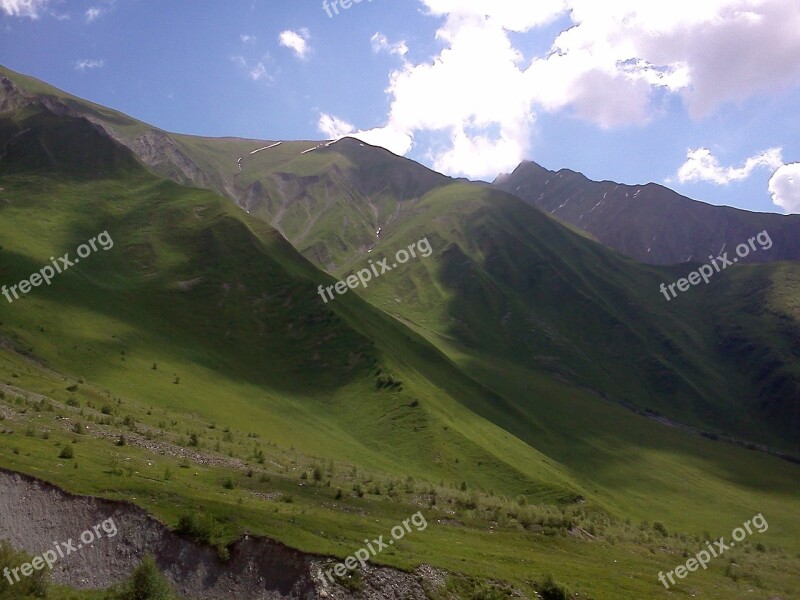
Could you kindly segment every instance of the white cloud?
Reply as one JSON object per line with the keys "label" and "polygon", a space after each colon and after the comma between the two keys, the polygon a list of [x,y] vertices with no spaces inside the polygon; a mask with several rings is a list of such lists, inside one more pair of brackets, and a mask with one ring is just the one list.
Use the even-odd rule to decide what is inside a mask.
{"label": "white cloud", "polygon": [[358,130],[350,123],[344,120],[322,112],[318,122],[318,129],[329,139],[337,140],[346,137],[353,137],[371,145],[383,147],[399,155],[405,155],[411,148],[413,140],[411,136],[390,126],[366,130]]}
{"label": "white cloud", "polygon": [[90,70],[93,69],[102,68],[106,62],[102,59],[83,59],[85,60],[75,61],[74,66],[75,70],[84,71],[88,69]]}
{"label": "white cloud", "polygon": [[403,58],[408,52],[408,47],[405,41],[398,42],[393,44],[389,42],[387,37],[384,35],[376,32],[371,39],[371,43],[373,52],[378,53],[382,51],[386,51],[390,54],[394,54]]}
{"label": "white cloud", "polygon": [[402,156],[408,153],[411,149],[413,145],[413,137],[408,133],[391,125],[383,127],[375,128],[368,130],[360,130],[348,135],[371,145],[382,147],[398,155]]}
{"label": "white cloud", "polygon": [[723,167],[717,157],[707,148],[698,148],[693,150],[689,149],[687,153],[687,160],[680,168],[677,175],[679,181],[683,183],[701,181],[721,185],[726,185],[732,182],[741,181],[748,178],[756,169],[767,168],[773,171],[783,166],[782,148],[773,148],[760,153],[747,159],[741,167]]}
{"label": "white cloud", "polygon": [[[400,147],[411,148],[414,133],[425,131],[445,133],[451,146],[429,152],[435,167],[449,174],[483,177],[514,168],[526,153],[534,119],[531,96],[526,87],[521,53],[514,48],[502,23],[508,20],[509,26],[520,27],[507,13],[515,4],[504,1],[490,7],[476,7],[477,12],[470,12],[469,6],[459,4],[436,35],[446,46],[433,61],[416,64],[405,60],[403,68],[392,73],[388,90],[393,99],[387,127],[401,143]],[[549,14],[527,6],[520,9],[520,17],[531,22],[545,22]],[[438,2],[430,9],[436,13],[455,3]]]}
{"label": "white cloud", "polygon": [[280,45],[289,48],[294,52],[295,56],[301,60],[307,60],[310,54],[311,49],[308,43],[310,39],[310,33],[307,28],[303,28],[296,32],[289,30],[281,32],[279,36],[279,41]]}
{"label": "white cloud", "polygon": [[791,163],[781,166],[774,174],[769,183],[769,190],[772,196],[773,203],[782,208],[787,212],[793,214],[800,214],[800,163]]}
{"label": "white cloud", "polygon": [[274,77],[270,74],[265,62],[269,60],[269,56],[267,55],[260,61],[254,64],[249,63],[247,59],[241,55],[234,55],[229,58],[247,75],[247,77],[253,81],[265,81],[271,84],[274,80]]}
{"label": "white cloud", "polygon": [[676,0],[667,3],[632,0],[566,0],[574,26],[560,34],[554,42],[550,55],[533,61],[530,72],[537,100],[547,109],[579,108],[582,102],[596,103],[591,95],[597,88],[580,85],[591,74],[603,73],[612,79],[616,97],[628,93],[634,98],[637,108],[627,119],[623,105],[598,119],[591,112],[578,110],[578,114],[602,125],[612,122],[641,123],[643,114],[651,114],[650,100],[657,91],[680,94],[693,118],[705,117],[725,102],[741,102],[757,94],[783,89],[800,82],[800,5],[794,0]]}
{"label": "white cloud", "polygon": [[0,7],[7,16],[26,17],[33,19],[38,19],[51,0],[0,0]]}
{"label": "white cloud", "polygon": [[355,128],[353,125],[346,121],[324,113],[321,113],[318,123],[318,129],[330,139],[338,139],[354,132]]}
{"label": "white cloud", "polygon": [[93,7],[86,10],[85,15],[87,22],[92,22],[99,18],[103,12],[100,8]]}
{"label": "white cloud", "polygon": [[242,43],[244,44],[253,43],[257,40],[256,36],[252,35],[245,34],[241,34],[240,37]]}
{"label": "white cloud", "polygon": [[[484,178],[515,167],[528,154],[537,112],[565,112],[603,128],[645,125],[663,114],[668,97],[680,97],[692,118],[705,118],[724,103],[738,103],[762,94],[775,94],[800,83],[800,3],[795,0],[673,0],[667,3],[636,0],[491,0],[419,0],[429,15],[442,20],[435,37],[442,47],[431,59],[418,63],[410,59],[407,42],[392,43],[378,32],[371,39],[373,50],[393,53],[403,59],[403,66],[390,74],[386,92],[392,103],[380,138],[394,141],[394,148],[412,147],[415,135],[432,133],[446,144],[428,150],[432,163],[449,174]],[[527,57],[514,42],[522,35],[532,38],[557,20],[565,24],[546,54]],[[726,180],[762,165],[758,162],[729,170],[697,155],[693,162],[697,175]],[[764,166],[774,166],[767,156]]]}
{"label": "white cloud", "polygon": [[265,66],[262,61],[260,62],[252,68],[249,73],[249,77],[254,81],[259,81],[263,79],[272,80],[271,76],[269,75]]}

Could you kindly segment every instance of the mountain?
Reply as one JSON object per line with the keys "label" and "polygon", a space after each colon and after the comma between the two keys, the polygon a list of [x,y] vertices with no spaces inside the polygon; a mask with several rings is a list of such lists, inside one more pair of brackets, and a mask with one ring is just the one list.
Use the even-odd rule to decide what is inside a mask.
{"label": "mountain", "polygon": [[[335,277],[346,278],[379,253],[410,244],[428,235],[436,251],[432,258],[406,265],[401,276],[378,281],[362,292],[365,299],[411,326],[446,355],[468,357],[477,366],[500,360],[504,365],[533,370],[585,387],[623,404],[721,435],[728,435],[797,452],[799,416],[796,369],[798,331],[793,305],[783,301],[793,293],[793,267],[778,267],[757,273],[742,269],[692,291],[692,298],[668,301],[658,292],[661,284],[676,281],[688,273],[679,268],[660,272],[626,261],[495,188],[450,179],[388,152],[348,138],[335,143],[196,138],[167,133],[8,71],[5,104],[16,106],[40,105],[53,114],[85,119],[135,154],[155,175],[224,193],[252,216],[273,225],[306,258]],[[736,283],[749,294],[729,297],[725,306],[717,309],[719,290]],[[739,318],[727,319],[727,307],[747,314],[757,310],[760,318],[752,325]]]}
{"label": "mountain", "polygon": [[[771,524],[762,552],[752,543],[731,551],[735,572],[722,560],[693,584],[709,598],[733,598],[756,577],[765,594],[789,596],[797,586],[798,529],[792,511],[800,495],[800,466],[758,449],[796,452],[800,271],[795,263],[739,266],[667,303],[658,286],[686,275],[685,268],[642,265],[619,255],[505,192],[448,178],[358,141],[308,142],[192,138],[170,134],[11,73],[0,97],[0,283],[13,285],[104,230],[115,243],[12,303],[0,302],[0,466],[48,480],[72,492],[132,501],[186,536],[193,513],[212,519],[204,538],[225,553],[245,534],[267,536],[300,551],[342,559],[420,510],[430,523],[373,560],[409,571],[423,563],[444,571],[442,598],[492,597],[497,580],[507,581],[530,598],[550,574],[582,598],[644,598],[662,594],[656,573],[673,569],[683,553],[763,511]],[[325,304],[317,290],[368,267],[426,238],[432,250]],[[338,598],[359,586],[357,578],[318,588]],[[248,205],[233,195],[254,186],[261,188]],[[214,187],[236,184],[226,197]],[[751,448],[722,441],[728,435]]]}
{"label": "mountain", "polygon": [[658,265],[686,263],[706,263],[726,250],[732,253],[737,245],[766,230],[775,244],[769,251],[751,253],[744,261],[751,263],[768,263],[800,259],[800,215],[782,215],[767,213],[755,213],[724,206],[715,206],[689,199],[663,186],[652,183],[639,186],[630,186],[607,181],[595,182],[576,172],[566,169],[556,172],[548,170],[533,162],[523,162],[512,173],[499,176],[492,185],[496,188],[516,195],[531,205],[585,231],[598,241],[641,262]]}

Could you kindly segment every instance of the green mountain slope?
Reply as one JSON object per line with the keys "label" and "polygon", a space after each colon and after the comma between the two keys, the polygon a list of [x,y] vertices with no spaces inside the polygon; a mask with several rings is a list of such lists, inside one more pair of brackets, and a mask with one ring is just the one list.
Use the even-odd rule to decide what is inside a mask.
{"label": "green mountain slope", "polygon": [[[736,557],[746,575],[732,578],[723,559],[691,583],[710,598],[733,598],[759,574],[762,597],[796,590],[798,465],[666,426],[621,407],[619,399],[723,431],[742,431],[778,444],[793,434],[780,429],[796,362],[797,274],[794,265],[739,269],[669,305],[656,288],[672,271],[637,265],[569,231],[512,196],[426,174],[421,182],[405,181],[423,168],[348,140],[307,153],[298,142],[255,154],[266,180],[276,174],[308,195],[309,216],[289,202],[295,229],[308,228],[308,238],[338,278],[426,237],[434,252],[385,274],[363,291],[322,303],[316,287],[335,283],[263,221],[212,192],[180,186],[146,171],[138,158],[87,120],[39,101],[0,115],[0,148],[0,283],[14,284],[104,230],[115,242],[12,304],[0,302],[2,415],[9,434],[0,436],[0,465],[45,477],[78,492],[132,498],[170,523],[191,506],[219,516],[229,537],[244,530],[268,535],[304,550],[347,556],[368,534],[378,535],[421,508],[436,526],[379,559],[403,568],[426,562],[464,574],[509,580],[527,591],[548,572],[593,599],[659,597],[657,573],[679,564],[683,552],[702,547],[703,532],[719,536],[761,511],[771,522],[764,553],[746,545]],[[346,216],[361,233],[388,222],[370,255],[365,242],[337,243]],[[316,177],[339,184],[328,203],[320,189],[298,183]],[[78,468],[57,457],[62,446],[74,442]],[[764,397],[727,394],[737,385],[766,390]],[[388,221],[364,219],[376,197]],[[664,536],[641,521],[660,521],[675,535]],[[251,142],[223,140],[205,151]],[[752,360],[766,369],[749,373],[741,366]]]}

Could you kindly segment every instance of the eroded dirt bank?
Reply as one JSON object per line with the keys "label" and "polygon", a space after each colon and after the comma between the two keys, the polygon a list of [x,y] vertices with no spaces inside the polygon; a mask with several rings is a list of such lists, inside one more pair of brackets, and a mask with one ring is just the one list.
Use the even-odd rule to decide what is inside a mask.
{"label": "eroded dirt bank", "polygon": [[[443,584],[443,574],[429,567],[421,567],[411,574],[392,569],[368,567],[363,573],[364,590],[354,594],[321,578],[321,567],[327,558],[302,553],[270,539],[247,536],[230,546],[230,559],[224,562],[219,559],[215,550],[178,536],[144,511],[132,504],[70,494],[55,486],[27,475],[0,469],[0,539],[7,539],[15,547],[36,556],[54,548],[54,542],[74,541],[76,550],[55,563],[52,572],[53,581],[81,589],[107,587],[125,578],[148,551],[154,556],[159,566],[180,594],[190,598],[229,599],[341,598],[427,600],[425,589],[435,589]],[[110,539],[106,533],[91,544],[78,548],[81,533],[108,519],[113,519],[118,534]]]}

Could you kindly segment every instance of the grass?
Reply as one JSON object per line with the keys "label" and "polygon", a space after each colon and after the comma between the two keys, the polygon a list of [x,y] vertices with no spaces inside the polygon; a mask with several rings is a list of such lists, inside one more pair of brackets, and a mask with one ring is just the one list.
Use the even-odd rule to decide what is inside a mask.
{"label": "grass", "polygon": [[[430,525],[378,556],[377,562],[410,570],[423,561],[451,571],[453,595],[491,598],[503,589],[486,580],[509,582],[528,592],[553,581],[593,599],[658,597],[662,588],[655,575],[685,561],[707,538],[723,536],[760,511],[771,528],[675,589],[674,594],[730,599],[755,588],[752,597],[789,596],[797,586],[799,550],[795,509],[800,490],[797,464],[668,428],[621,407],[619,399],[701,425],[717,414],[720,425],[780,444],[785,439],[757,409],[737,412],[739,399],[725,391],[744,380],[709,340],[723,327],[733,344],[737,325],[757,341],[734,357],[773,345],[782,358],[793,352],[791,312],[797,310],[796,269],[786,265],[736,272],[719,283],[731,306],[709,293],[669,311],[646,300],[666,272],[630,264],[503,195],[491,195],[457,183],[428,193],[382,242],[380,255],[428,235],[435,253],[377,281],[362,297],[351,293],[325,306],[316,294],[317,284],[333,282],[255,215],[248,215],[213,193],[165,182],[142,170],[121,148],[87,147],[81,122],[57,122],[31,111],[22,116],[40,135],[0,175],[0,282],[16,282],[105,229],[116,243],[12,304],[0,304],[0,430],[0,466],[39,476],[74,492],[132,500],[174,528],[196,511],[213,517],[208,541],[220,547],[245,531],[269,536],[301,550],[343,558],[421,509]],[[311,152],[301,164],[287,145],[284,171],[298,173],[348,165],[331,151]],[[339,276],[358,264],[351,250],[330,248]],[[82,171],[57,157],[80,154]],[[769,302],[766,315],[752,309],[762,296]],[[41,159],[43,141],[56,161]],[[223,160],[211,147],[208,162]],[[648,524],[662,522],[668,536]],[[4,120],[2,132],[20,125]],[[74,457],[58,458],[66,446]]]}

